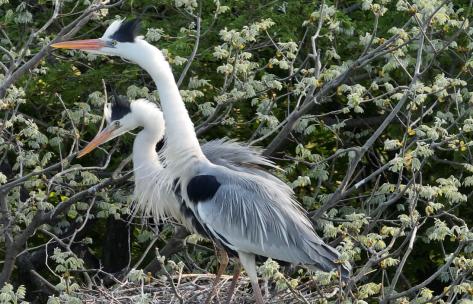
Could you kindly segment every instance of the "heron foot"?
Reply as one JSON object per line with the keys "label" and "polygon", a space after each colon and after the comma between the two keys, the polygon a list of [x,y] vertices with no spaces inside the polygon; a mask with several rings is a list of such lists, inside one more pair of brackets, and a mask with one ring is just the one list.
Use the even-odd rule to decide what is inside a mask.
{"label": "heron foot", "polygon": [[239,262],[238,261],[235,265],[234,273],[233,275],[231,284],[227,292],[227,297],[226,304],[230,304],[235,291],[235,288],[237,285],[241,270],[241,266]]}
{"label": "heron foot", "polygon": [[217,258],[219,262],[219,267],[212,285],[211,291],[205,302],[205,304],[210,304],[215,293],[217,288],[217,286],[220,280],[220,278],[224,272],[228,264],[229,260],[227,252],[221,247],[217,245],[218,246],[216,246]]}

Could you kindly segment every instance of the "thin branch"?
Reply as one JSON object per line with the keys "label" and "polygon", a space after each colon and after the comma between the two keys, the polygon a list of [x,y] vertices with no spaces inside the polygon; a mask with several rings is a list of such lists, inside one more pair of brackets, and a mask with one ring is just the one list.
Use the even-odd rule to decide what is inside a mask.
{"label": "thin branch", "polygon": [[373,31],[372,31],[370,40],[366,46],[361,56],[364,56],[368,51],[371,46],[376,35],[379,21],[379,14],[375,14],[375,23],[373,27]]}
{"label": "thin branch", "polygon": [[407,260],[413,249],[415,240],[417,235],[418,226],[415,226],[411,235],[408,247],[398,267],[397,267],[395,275],[388,290],[388,295],[395,289],[401,273]]}
{"label": "thin branch", "polygon": [[57,18],[58,17],[61,6],[61,2],[58,0],[54,0],[54,9],[53,14],[49,20],[38,30],[32,35],[36,38],[37,36],[38,38],[38,35],[47,29]]}
{"label": "thin branch", "polygon": [[34,171],[20,178],[14,180],[8,183],[7,183],[0,187],[0,192],[7,192],[12,188],[21,184],[25,182],[30,178],[34,176],[41,175],[59,168],[63,168],[64,166],[69,165],[71,160],[75,158],[76,154],[76,153],[70,155],[66,158],[61,161],[42,170],[38,171]]}
{"label": "thin branch", "polygon": [[148,253],[153,247],[155,243],[159,238],[159,236],[157,236],[153,238],[153,239],[147,247],[143,253],[138,261],[133,265],[132,269],[138,269],[138,268],[146,257]]}
{"label": "thin branch", "polygon": [[196,16],[196,34],[194,47],[191,54],[188,59],[186,64],[182,72],[178,81],[177,80],[177,85],[179,88],[185,78],[188,71],[191,65],[194,60],[197,53],[197,51],[199,47],[200,38],[201,34],[201,18],[200,16]]}
{"label": "thin branch", "polygon": [[453,261],[458,255],[463,247],[465,246],[466,242],[460,242],[455,251],[451,253],[449,258],[447,259],[445,264],[443,265],[435,272],[428,278],[422,282],[402,292],[391,295],[385,298],[383,302],[388,303],[395,299],[406,296],[415,292],[427,286],[445,271],[450,266]]}

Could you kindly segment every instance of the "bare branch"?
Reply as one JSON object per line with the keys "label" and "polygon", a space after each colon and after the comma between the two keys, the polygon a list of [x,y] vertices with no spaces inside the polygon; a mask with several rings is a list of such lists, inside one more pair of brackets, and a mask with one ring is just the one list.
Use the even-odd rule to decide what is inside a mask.
{"label": "bare branch", "polygon": [[195,42],[194,47],[191,54],[188,59],[186,64],[177,82],[177,85],[179,88],[185,78],[188,71],[191,65],[194,60],[197,53],[197,51],[199,47],[200,38],[201,34],[201,18],[200,16],[196,16],[196,31]]}

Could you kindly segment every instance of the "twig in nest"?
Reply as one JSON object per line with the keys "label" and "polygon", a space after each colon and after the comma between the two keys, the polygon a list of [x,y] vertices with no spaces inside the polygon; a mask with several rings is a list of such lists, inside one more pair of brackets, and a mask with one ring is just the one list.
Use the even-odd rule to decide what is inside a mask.
{"label": "twig in nest", "polygon": [[178,291],[173,281],[173,279],[169,272],[167,270],[164,263],[165,259],[165,257],[162,257],[159,252],[159,250],[160,249],[156,248],[156,257],[161,267],[169,281],[174,292],[180,303],[183,304],[184,302],[182,297]]}
{"label": "twig in nest", "polygon": [[283,278],[288,288],[291,292],[293,294],[299,299],[302,303],[309,304],[309,303],[305,297],[298,291],[293,288],[290,283],[288,279],[284,276],[283,277]]}

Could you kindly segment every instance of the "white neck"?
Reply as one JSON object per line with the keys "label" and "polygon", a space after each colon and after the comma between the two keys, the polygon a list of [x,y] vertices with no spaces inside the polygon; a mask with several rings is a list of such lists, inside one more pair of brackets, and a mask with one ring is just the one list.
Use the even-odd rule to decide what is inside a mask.
{"label": "white neck", "polygon": [[[133,146],[133,162],[135,181],[134,191],[136,204],[134,212],[141,212],[147,216],[151,215],[160,220],[169,214],[174,216],[176,209],[175,205],[164,202],[157,203],[153,191],[156,187],[155,183],[153,179],[157,174],[161,173],[163,168],[156,150],[156,144],[164,137],[164,124],[162,114],[154,119],[152,114],[146,119],[142,119],[143,130],[136,135]],[[144,118],[147,116],[143,114]]]}
{"label": "white neck", "polygon": [[149,126],[145,126],[143,130],[138,133],[134,141],[133,148],[133,163],[135,178],[135,189],[143,180],[150,179],[151,175],[162,168],[158,155],[155,148],[157,143],[164,137],[164,128],[160,128],[157,124],[150,124]]}
{"label": "white neck", "polygon": [[155,82],[159,93],[161,104],[165,119],[167,144],[167,150],[166,154],[171,156],[176,155],[182,155],[183,152],[189,157],[199,159],[205,159],[196,136],[193,124],[188,114],[173,75],[171,68],[160,50],[143,40],[136,41],[139,46],[140,56],[134,61],[149,73]]}

